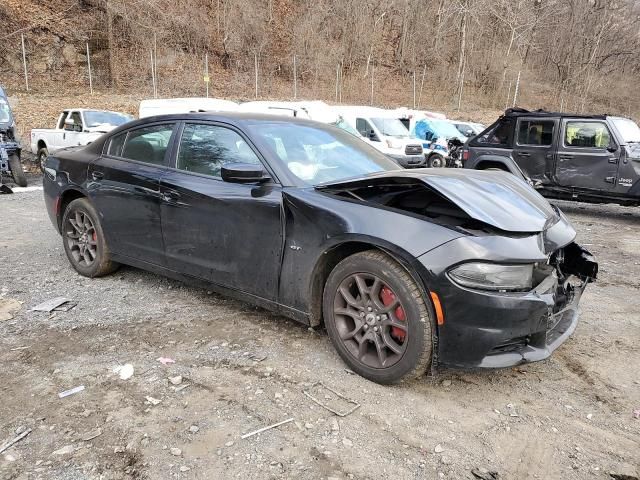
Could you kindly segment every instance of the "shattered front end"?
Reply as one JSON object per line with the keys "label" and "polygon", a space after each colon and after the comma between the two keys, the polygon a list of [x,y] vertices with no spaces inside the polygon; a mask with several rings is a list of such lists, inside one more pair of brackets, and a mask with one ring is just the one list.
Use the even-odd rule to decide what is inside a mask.
{"label": "shattered front end", "polygon": [[[572,241],[560,248],[556,248],[542,260],[533,262],[531,284],[533,288],[520,291],[490,291],[466,287],[451,279],[450,275],[441,276],[433,288],[439,294],[444,310],[444,324],[439,326],[438,364],[456,367],[502,368],[546,359],[574,332],[578,321],[580,299],[587,285],[597,278],[598,265],[592,255],[581,246]],[[495,259],[501,263],[517,263],[523,261],[512,248],[519,245],[524,252],[531,243],[531,237],[525,238],[511,238],[493,245],[503,244],[503,255],[508,255],[512,250],[512,258],[504,257]],[[437,252],[425,256],[433,258]]]}

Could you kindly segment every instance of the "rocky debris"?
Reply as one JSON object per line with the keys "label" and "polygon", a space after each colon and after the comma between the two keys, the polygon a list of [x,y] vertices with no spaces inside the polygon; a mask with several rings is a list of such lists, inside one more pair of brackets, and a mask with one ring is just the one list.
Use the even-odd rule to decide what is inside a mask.
{"label": "rocky debris", "polygon": [[169,449],[171,450],[170,451],[171,455],[177,456],[181,456],[182,454],[181,448],[173,447]]}
{"label": "rocky debris", "polygon": [[170,377],[168,379],[171,384],[175,386],[179,385],[182,383],[183,379],[184,378],[180,375],[176,376]]}
{"label": "rocky debris", "polygon": [[67,455],[72,453],[76,450],[75,449],[73,445],[67,445],[65,446],[52,452],[53,455]]}
{"label": "rocky debris", "polygon": [[193,434],[198,433],[200,429],[199,428],[199,427],[195,425],[191,425],[189,428],[189,432]]}
{"label": "rocky debris", "polygon": [[440,453],[444,452],[445,449],[439,444],[437,444],[434,448],[434,452],[436,453]]}

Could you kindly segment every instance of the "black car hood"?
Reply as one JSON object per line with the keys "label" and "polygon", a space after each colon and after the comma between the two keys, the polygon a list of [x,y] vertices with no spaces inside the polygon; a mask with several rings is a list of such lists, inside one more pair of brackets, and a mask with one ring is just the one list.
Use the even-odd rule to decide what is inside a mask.
{"label": "black car hood", "polygon": [[417,180],[438,193],[456,205],[472,218],[504,231],[523,233],[539,232],[544,231],[559,220],[558,212],[537,192],[526,183],[507,172],[491,172],[472,170],[440,169],[417,169],[382,172],[330,184],[326,183],[315,187],[319,190],[360,188],[378,185],[382,182],[395,183],[411,183]]}

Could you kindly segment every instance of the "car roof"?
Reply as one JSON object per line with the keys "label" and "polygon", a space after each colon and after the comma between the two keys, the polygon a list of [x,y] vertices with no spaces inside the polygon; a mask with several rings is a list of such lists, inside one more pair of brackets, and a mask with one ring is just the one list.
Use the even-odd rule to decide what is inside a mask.
{"label": "car roof", "polygon": [[503,117],[519,117],[523,116],[532,117],[563,117],[593,119],[606,119],[608,115],[591,115],[577,114],[565,112],[552,112],[541,109],[531,111],[521,108],[510,108],[505,111]]}

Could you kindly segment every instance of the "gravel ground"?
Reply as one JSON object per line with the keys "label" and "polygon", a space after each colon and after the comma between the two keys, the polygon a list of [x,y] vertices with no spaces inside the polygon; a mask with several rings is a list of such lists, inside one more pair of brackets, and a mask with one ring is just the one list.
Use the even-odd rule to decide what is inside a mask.
{"label": "gravel ground", "polygon": [[[323,332],[313,332],[296,323],[242,303],[126,266],[107,278],[89,280],[77,275],[68,264],[60,240],[45,214],[41,191],[28,191],[0,197],[0,305],[16,307],[12,318],[0,321],[0,445],[29,428],[31,433],[0,455],[0,479],[249,478],[468,479],[473,468],[499,472],[500,479],[609,479],[611,473],[640,477],[640,421],[632,415],[640,406],[640,236],[640,209],[559,202],[578,230],[579,240],[599,258],[602,276],[583,296],[581,321],[573,337],[547,361],[506,370],[485,372],[446,371],[403,386],[382,387],[348,372]],[[67,296],[79,304],[70,311],[51,314],[28,311],[33,305],[56,296]],[[314,403],[302,392],[306,390],[336,409],[348,409],[351,405],[316,383],[321,382],[362,405],[342,419]],[[243,440],[240,435],[289,418],[295,421]],[[133,377],[123,381],[113,369],[128,363],[134,367]],[[59,399],[58,393],[84,384],[85,390]],[[163,366],[158,357],[174,358],[175,363]]]}

